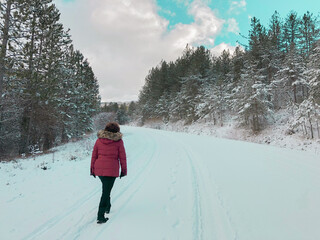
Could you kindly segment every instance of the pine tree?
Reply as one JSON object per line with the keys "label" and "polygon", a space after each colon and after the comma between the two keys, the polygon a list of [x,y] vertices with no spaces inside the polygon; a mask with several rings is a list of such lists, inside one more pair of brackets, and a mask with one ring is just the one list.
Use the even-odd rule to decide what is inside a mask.
{"label": "pine tree", "polygon": [[299,40],[299,44],[301,47],[302,54],[307,58],[309,55],[312,46],[314,42],[318,39],[319,39],[320,30],[318,26],[316,25],[317,21],[317,18],[313,16],[313,14],[308,11],[308,12],[303,15],[299,29],[301,36]]}
{"label": "pine tree", "polygon": [[0,72],[0,155],[5,156],[9,154],[14,153],[19,143],[20,132],[19,121],[21,114],[20,98],[23,93],[23,83],[24,81],[21,77],[21,56],[22,58],[21,49],[21,42],[24,32],[21,28],[22,21],[19,9],[26,4],[22,1],[14,0],[0,1]]}
{"label": "pine tree", "polygon": [[137,118],[137,111],[138,107],[136,102],[132,101],[131,101],[128,107],[128,115],[131,121],[132,120]]}
{"label": "pine tree", "polygon": [[211,55],[209,50],[206,50],[204,46],[199,46],[201,47],[197,47],[192,53],[190,57],[190,65],[188,73],[188,75],[195,75],[200,74],[201,78],[204,78],[208,76],[208,72],[211,66]]}
{"label": "pine tree", "polygon": [[129,118],[127,114],[127,108],[126,104],[121,104],[121,105],[119,109],[116,114],[116,121],[120,124],[124,124],[128,122]]}
{"label": "pine tree", "polygon": [[200,119],[204,119],[206,121],[213,121],[214,125],[216,125],[219,121],[221,126],[223,125],[223,119],[226,103],[226,99],[223,98],[223,96],[219,90],[219,87],[216,86],[214,82],[208,82],[204,84],[203,84],[201,88],[199,90],[199,95],[202,99],[201,103],[196,106],[197,113],[197,117]]}
{"label": "pine tree", "polygon": [[231,59],[231,70],[230,68],[231,81],[233,85],[234,86],[238,84],[241,78],[241,72],[244,66],[244,53],[241,49],[240,46],[237,46],[235,50]]}
{"label": "pine tree", "polygon": [[278,12],[276,10],[273,15],[271,17],[269,25],[269,36],[271,43],[271,45],[275,48],[274,50],[280,51],[282,48],[283,44],[282,39],[282,34],[283,36],[282,30],[283,26],[282,25],[282,21]]}
{"label": "pine tree", "polygon": [[320,109],[320,105],[315,102],[312,97],[310,97],[299,104],[297,110],[295,111],[289,127],[291,131],[299,126],[302,126],[303,131],[305,135],[312,139],[316,136],[314,132],[316,127],[319,138],[319,123]]}
{"label": "pine tree", "polygon": [[267,36],[265,28],[261,25],[260,20],[259,20],[255,17],[254,16],[251,20],[251,28],[249,32],[249,50],[250,54],[254,60],[258,62],[258,68],[261,68],[262,63],[262,59],[261,58],[264,53],[265,45],[267,40]]}
{"label": "pine tree", "polygon": [[62,91],[60,96],[57,98],[61,101],[59,106],[62,108],[62,115],[60,119],[63,119],[62,126],[62,136],[63,141],[67,141],[69,138],[76,137],[81,137],[86,132],[90,131],[92,128],[92,116],[100,109],[100,98],[98,94],[98,87],[97,80],[88,62],[79,51],[75,51],[71,50],[69,59],[68,72],[71,73],[67,75],[63,84],[65,91]]}
{"label": "pine tree", "polygon": [[289,52],[292,48],[292,46],[298,46],[298,39],[300,38],[300,34],[299,30],[300,24],[301,21],[296,12],[292,11],[291,11],[286,18],[284,23],[283,40],[284,45],[283,46],[286,52]]}
{"label": "pine tree", "polygon": [[166,122],[169,121],[169,93],[167,92],[165,92],[160,98],[157,103],[155,107],[154,116],[159,119],[161,119]]}
{"label": "pine tree", "polygon": [[257,65],[253,62],[249,60],[246,64],[245,63],[246,67],[242,76],[242,82],[239,86],[236,91],[235,97],[234,108],[238,114],[238,119],[239,123],[243,125],[248,126],[255,132],[260,131],[265,125],[272,114],[272,105],[268,99],[270,93],[270,89],[266,84],[261,81],[260,76],[256,74]]}
{"label": "pine tree", "polygon": [[299,117],[303,116],[308,119],[310,130],[310,134],[311,138],[314,138],[314,133],[313,128],[317,129],[317,135],[320,139],[320,130],[319,126],[320,118],[320,39],[313,44],[313,47],[307,63],[307,68],[304,73],[309,89],[309,97],[303,103],[299,108],[301,109],[300,113],[304,113],[304,115],[300,114]]}
{"label": "pine tree", "polygon": [[[59,141],[64,141],[73,136],[80,136],[86,131],[92,129],[92,116],[99,110],[100,104],[97,81],[89,64],[79,52],[73,50],[70,37],[68,33],[59,22],[60,14],[51,0],[22,1],[18,0],[2,0],[0,4],[0,33],[1,37],[0,72],[0,155],[8,154],[27,153],[36,146],[41,150],[47,150]],[[11,150],[6,146],[12,146]]]}
{"label": "pine tree", "polygon": [[290,49],[288,53],[285,58],[282,68],[278,72],[276,78],[278,79],[273,82],[277,85],[277,87],[282,89],[284,98],[285,96],[284,102],[292,106],[294,104],[301,103],[305,98],[307,94],[306,89],[306,82],[303,76],[303,73],[305,69],[305,65],[302,56],[298,53],[294,44],[292,44]]}
{"label": "pine tree", "polygon": [[281,50],[284,48],[283,37],[283,26],[282,21],[277,11],[275,11],[271,18],[269,26],[268,36],[269,40],[268,44],[265,50],[266,51],[265,58],[266,72],[267,78],[267,83],[272,86],[272,102],[275,109],[281,109],[281,102],[280,102],[282,94],[281,87],[280,89],[276,83],[277,72],[280,70],[284,58],[284,54]]}
{"label": "pine tree", "polygon": [[176,96],[176,97],[170,107],[171,118],[175,120],[184,120],[188,124],[193,122],[198,119],[196,106],[201,102],[201,96],[199,91],[204,80],[198,75],[192,75],[181,79],[181,88],[180,92]]}
{"label": "pine tree", "polygon": [[2,27],[1,25],[1,38],[2,38],[0,54],[0,106],[2,110],[2,100],[4,81],[4,77],[6,69],[5,64],[6,59],[7,55],[7,47],[9,39],[9,34],[11,15],[12,1],[8,0],[6,6],[5,4],[0,2],[2,17],[3,15],[4,23]]}
{"label": "pine tree", "polygon": [[43,54],[42,50],[43,46],[43,42],[45,38],[43,26],[40,22],[44,16],[45,8],[47,8],[50,1],[44,1],[36,0],[31,2],[22,9],[20,10],[24,12],[23,18],[24,20],[24,28],[27,33],[26,36],[26,41],[23,47],[24,59],[23,59],[26,69],[24,75],[27,81],[25,87],[25,93],[23,96],[22,105],[24,109],[21,124],[21,130],[20,153],[28,152],[28,148],[39,143],[39,132],[37,128],[37,120],[42,121],[36,116],[41,116],[41,108],[39,104],[41,96],[40,89],[42,89],[43,75],[43,69],[41,69],[41,59]]}
{"label": "pine tree", "polygon": [[220,125],[223,126],[224,118],[225,113],[228,108],[228,102],[227,97],[228,99],[229,88],[231,88],[232,84],[230,84],[232,81],[230,73],[231,69],[231,60],[229,51],[224,50],[221,55],[217,58],[214,64],[213,77],[211,78],[215,78],[214,84],[212,89],[212,93],[215,97],[215,105],[213,109],[215,110],[215,114],[219,120]]}

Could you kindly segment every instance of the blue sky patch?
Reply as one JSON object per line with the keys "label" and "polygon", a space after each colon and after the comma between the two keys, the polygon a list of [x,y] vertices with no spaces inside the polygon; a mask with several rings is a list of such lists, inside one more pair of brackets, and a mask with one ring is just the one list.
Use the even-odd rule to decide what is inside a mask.
{"label": "blue sky patch", "polygon": [[168,20],[169,20],[169,24],[168,28],[170,29],[179,23],[185,24],[189,24],[193,22],[194,21],[192,16],[188,14],[188,6],[182,3],[177,3],[176,1],[168,0],[157,0],[158,12],[159,15],[164,18]]}
{"label": "blue sky patch", "polygon": [[[274,12],[278,11],[283,19],[286,17],[291,10],[295,11],[301,16],[308,11],[309,11],[315,15],[319,14],[320,8],[320,1],[308,0],[301,1],[299,0],[283,0],[285,1],[273,0],[212,0],[210,1],[204,1],[215,13],[218,17],[224,19],[226,22],[222,31],[219,36],[215,40],[215,46],[223,42],[228,43],[235,46],[237,41],[246,44],[247,40],[233,32],[228,32],[228,19],[233,18],[237,21],[240,33],[245,36],[247,36],[250,28],[250,18],[256,16],[266,28],[268,27],[270,19]],[[178,23],[189,24],[193,22],[193,16],[187,13],[190,6],[190,1],[176,0],[156,0],[157,4],[159,8],[158,13],[161,17],[165,18],[170,22],[168,28],[171,29]]]}

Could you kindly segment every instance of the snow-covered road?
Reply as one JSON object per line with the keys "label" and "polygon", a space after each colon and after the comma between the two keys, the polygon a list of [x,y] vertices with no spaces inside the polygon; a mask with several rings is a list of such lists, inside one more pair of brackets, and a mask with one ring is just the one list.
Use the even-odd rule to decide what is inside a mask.
{"label": "snow-covered road", "polygon": [[[53,155],[40,156],[34,160],[22,160],[17,163],[0,163],[0,235],[2,239],[95,239],[128,240],[142,239],[163,240],[189,239],[198,240],[278,240],[320,240],[320,157],[308,153],[242,142],[188,134],[130,127],[122,127],[128,159],[128,176],[122,179],[117,179],[112,194],[112,208],[109,221],[104,225],[95,224],[97,209],[101,192],[101,184],[99,180],[89,176],[90,156],[95,137],[79,142],[59,147],[52,164]],[[39,167],[42,162],[50,168],[45,171]]]}

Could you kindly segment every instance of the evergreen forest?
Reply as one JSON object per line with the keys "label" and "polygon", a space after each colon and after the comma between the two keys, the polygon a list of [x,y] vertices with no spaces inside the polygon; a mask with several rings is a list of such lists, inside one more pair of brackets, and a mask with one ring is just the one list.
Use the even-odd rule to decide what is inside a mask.
{"label": "evergreen forest", "polygon": [[258,18],[252,17],[248,36],[244,40],[248,44],[239,44],[232,54],[227,50],[223,51],[220,56],[215,56],[203,46],[193,47],[187,45],[181,56],[176,60],[172,62],[161,61],[159,65],[151,69],[145,80],[145,84],[140,93],[137,107],[141,123],[152,120],[160,120],[166,123],[182,120],[186,124],[191,124],[197,121],[210,121],[218,126],[222,126],[230,119],[234,119],[238,125],[257,133],[269,125],[274,123],[274,114],[280,110],[287,110],[290,115],[287,134],[293,134],[296,130],[303,131],[307,138],[319,138],[320,104],[320,50],[319,31],[320,27],[318,17],[309,12],[300,16],[292,10],[284,19],[276,12],[272,15],[268,26],[263,26]]}
{"label": "evergreen forest", "polygon": [[66,142],[72,138],[78,138],[92,129],[92,117],[100,108],[99,88],[97,80],[89,63],[80,51],[74,49],[69,31],[65,29],[59,21],[60,15],[59,11],[51,0],[34,0],[30,1],[18,0],[0,0],[0,7],[0,146],[0,158],[22,154],[28,154],[40,151],[46,151],[57,144]]}

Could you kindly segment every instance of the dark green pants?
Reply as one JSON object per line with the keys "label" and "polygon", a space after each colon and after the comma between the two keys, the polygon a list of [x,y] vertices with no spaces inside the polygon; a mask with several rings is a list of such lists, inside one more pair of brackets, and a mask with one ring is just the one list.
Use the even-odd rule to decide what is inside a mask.
{"label": "dark green pants", "polygon": [[110,211],[111,206],[110,199],[110,194],[115,181],[116,177],[99,176],[100,179],[102,183],[102,195],[100,201],[98,213],[98,219],[104,218],[104,214],[106,211]]}

